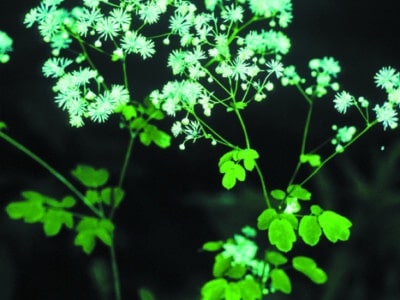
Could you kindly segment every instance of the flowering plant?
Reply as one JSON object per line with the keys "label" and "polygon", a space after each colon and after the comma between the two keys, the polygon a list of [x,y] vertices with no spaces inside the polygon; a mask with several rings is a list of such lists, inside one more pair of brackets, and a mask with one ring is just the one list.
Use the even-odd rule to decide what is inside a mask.
{"label": "flowering plant", "polygon": [[[37,26],[43,41],[51,47],[51,56],[43,63],[42,74],[55,81],[53,88],[55,105],[67,113],[70,126],[80,128],[89,122],[102,123],[117,117],[121,128],[129,133],[129,143],[116,185],[109,183],[110,173],[104,168],[97,169],[87,165],[78,165],[70,174],[80,184],[79,188],[42,159],[7,134],[5,122],[0,123],[0,137],[31,157],[69,188],[72,194],[59,199],[33,191],[22,191],[22,198],[7,205],[6,210],[11,219],[21,219],[28,223],[42,223],[45,236],[56,236],[64,227],[75,231],[74,244],[88,254],[92,253],[98,241],[110,248],[116,300],[122,299],[115,250],[115,213],[128,196],[124,188],[125,176],[136,138],[145,146],[155,145],[161,148],[170,148],[172,136],[179,139],[179,150],[192,147],[187,144],[207,140],[213,146],[224,150],[217,164],[223,189],[231,190],[255,173],[259,180],[260,198],[265,207],[259,213],[256,223],[268,245],[264,250],[256,241],[257,230],[244,223],[242,233],[228,239],[206,242],[202,250],[216,253],[212,272],[213,278],[201,286],[201,299],[251,300],[267,298],[273,292],[291,293],[292,286],[287,267],[295,269],[317,284],[326,283],[328,276],[312,257],[291,254],[297,242],[314,247],[324,238],[333,243],[349,240],[352,221],[339,213],[312,203],[312,192],[305,186],[330,161],[348,148],[374,126],[380,123],[385,130],[396,128],[398,123],[397,110],[400,103],[400,75],[393,67],[384,67],[375,76],[376,87],[384,89],[388,99],[383,103],[373,105],[364,97],[356,97],[347,91],[341,90],[337,78],[341,70],[339,62],[331,57],[313,58],[308,64],[310,76],[302,76],[293,65],[286,64],[285,59],[291,48],[291,40],[284,32],[293,19],[291,0],[206,0],[202,3],[180,0],[123,0],[117,1],[83,0],[81,4],[68,9],[63,0],[43,0],[25,15],[24,24],[29,27]],[[248,129],[244,113],[249,106],[267,107],[279,87],[293,87],[298,90],[308,108],[298,151],[298,161],[286,185],[272,189],[268,184],[268,166],[261,166],[258,159],[265,154],[253,146],[254,139]],[[313,112],[320,105],[319,98],[331,97],[333,106],[340,115],[352,110],[358,111],[364,126],[359,129],[354,125],[332,126],[332,150],[324,157],[310,147],[308,139]],[[168,81],[160,87],[148,91],[146,99],[138,100],[133,97],[136,86],[129,76],[137,59],[149,61],[162,49],[168,52],[165,64],[172,73]],[[214,116],[222,113],[240,126],[232,139],[212,122]],[[0,60],[7,63],[13,42],[6,33],[0,32]],[[107,74],[99,56],[104,56],[111,65],[119,67],[122,75],[119,82]],[[88,215],[78,212],[76,205],[80,201],[91,210]],[[171,129],[160,129],[160,120],[170,122]],[[165,20],[169,23],[167,29],[156,26]],[[308,174],[303,178],[298,174],[305,169]],[[142,293],[142,299],[150,299]]]}

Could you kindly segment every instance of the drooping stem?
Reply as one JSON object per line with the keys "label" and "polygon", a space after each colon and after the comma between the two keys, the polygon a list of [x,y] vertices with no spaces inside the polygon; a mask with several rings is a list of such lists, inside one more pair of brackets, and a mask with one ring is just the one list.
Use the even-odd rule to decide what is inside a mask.
{"label": "drooping stem", "polygon": [[88,206],[95,215],[99,216],[103,216],[102,212],[92,205],[78,189],[68,180],[59,172],[56,170],[41,158],[34,153],[19,142],[14,139],[0,130],[0,137],[25,154],[35,161],[48,171],[51,174],[56,178],[74,194]]}

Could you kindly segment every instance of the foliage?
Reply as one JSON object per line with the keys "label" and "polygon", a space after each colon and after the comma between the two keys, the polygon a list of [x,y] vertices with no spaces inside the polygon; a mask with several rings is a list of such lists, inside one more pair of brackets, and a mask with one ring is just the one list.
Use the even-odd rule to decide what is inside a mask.
{"label": "foliage", "polygon": [[[346,241],[350,238],[351,221],[339,213],[311,203],[315,200],[306,185],[327,163],[344,151],[377,124],[381,123],[384,129],[395,129],[398,125],[397,110],[400,103],[400,75],[393,67],[383,67],[374,77],[376,86],[384,90],[387,100],[371,108],[370,102],[364,97],[357,98],[347,91],[341,90],[337,78],[341,70],[340,63],[331,57],[313,58],[307,63],[311,73],[303,78],[294,65],[285,64],[285,57],[291,49],[291,40],[284,32],[292,20],[292,0],[206,0],[203,7],[194,1],[173,0],[149,1],[130,0],[112,1],[84,0],[79,6],[68,8],[63,6],[63,0],[43,0],[25,15],[24,23],[28,28],[36,26],[43,40],[51,48],[51,54],[42,67],[43,75],[55,81],[53,88],[55,104],[68,115],[70,126],[80,128],[87,122],[104,123],[112,117],[118,118],[121,129],[129,132],[129,143],[117,184],[109,186],[110,175],[106,169],[98,169],[85,165],[79,165],[71,172],[72,176],[82,187],[78,188],[42,159],[7,134],[5,122],[0,122],[0,137],[38,162],[73,193],[59,200],[34,191],[22,191],[22,199],[8,204],[6,210],[11,219],[21,219],[27,223],[41,223],[46,236],[55,236],[64,228],[76,230],[74,244],[88,254],[92,253],[98,240],[111,249],[116,300],[121,300],[114,245],[115,213],[125,196],[123,185],[128,164],[136,138],[146,147],[154,145],[164,149],[171,145],[171,135],[155,124],[165,118],[172,119],[171,132],[172,136],[183,139],[179,146],[181,150],[186,149],[188,140],[194,143],[204,139],[224,150],[218,161],[218,168],[222,176],[222,187],[228,190],[235,188],[238,182],[245,182],[253,172],[260,182],[260,197],[266,205],[257,218],[258,231],[266,231],[264,238],[268,243],[268,248],[262,251],[255,239],[257,231],[250,227],[245,227],[242,232],[227,240],[207,242],[203,246],[203,250],[216,253],[212,272],[213,278],[201,287],[201,299],[253,300],[262,299],[277,291],[288,294],[292,291],[289,267],[303,274],[316,284],[324,284],[328,276],[311,257],[294,255],[295,246],[299,241],[311,247],[317,246],[323,234],[329,242]],[[254,139],[248,130],[243,113],[250,105],[268,107],[268,101],[277,87],[297,89],[303,98],[307,112],[303,126],[303,133],[297,156],[298,161],[286,185],[273,189],[266,182],[268,167],[260,167],[260,159],[266,153],[252,146]],[[353,110],[359,114],[363,127],[333,124],[330,154],[326,156],[317,152],[308,142],[312,113],[332,91],[332,106],[341,115]],[[163,86],[147,92],[148,96],[141,100],[132,98],[133,83],[129,79],[131,57],[145,61],[154,57],[162,46],[168,50],[166,65],[171,70],[171,77]],[[219,128],[210,121],[218,108],[240,127],[233,141]],[[121,82],[112,82],[94,58],[97,54],[104,55],[111,65],[118,64],[122,71]],[[0,61],[4,63],[9,60],[8,52],[12,51],[12,39],[0,30]],[[169,22],[165,33],[150,34],[147,28],[153,28],[163,17]],[[144,289],[139,291],[141,299],[154,299],[153,293]],[[84,204],[91,214],[82,214],[78,208],[78,203]],[[308,172],[305,178],[300,178],[300,169]]]}

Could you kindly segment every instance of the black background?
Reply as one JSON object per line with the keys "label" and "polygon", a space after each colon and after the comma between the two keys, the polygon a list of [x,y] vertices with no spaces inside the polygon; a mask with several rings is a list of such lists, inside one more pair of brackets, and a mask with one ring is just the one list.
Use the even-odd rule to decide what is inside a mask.
{"label": "black background", "polygon": [[[250,176],[247,185],[241,185],[232,192],[226,192],[220,187],[217,161],[224,150],[201,141],[193,145],[189,144],[184,152],[177,149],[180,141],[174,140],[171,148],[166,150],[136,145],[126,180],[127,197],[117,215],[117,251],[124,299],[137,299],[137,288],[146,287],[154,291],[157,299],[197,300],[201,285],[211,278],[212,256],[199,250],[205,241],[228,238],[246,224],[254,225],[257,215],[264,208],[255,176]],[[336,159],[308,186],[313,192],[314,201],[324,207],[335,210],[349,217],[353,222],[352,238],[348,243],[329,244],[324,242],[315,249],[303,246],[300,241],[293,253],[313,256],[328,273],[330,279],[326,285],[316,286],[294,272],[288,271],[294,282],[293,295],[273,295],[268,299],[400,299],[400,198],[398,174],[400,150],[397,130],[384,132],[380,125],[371,131],[349,151]],[[118,128],[118,120],[112,119],[104,125],[90,124],[81,129],[70,128],[65,113],[58,109],[52,100],[51,82],[41,75],[41,66],[50,54],[47,46],[42,43],[36,30],[25,29],[22,22],[25,13],[38,2],[31,1],[0,2],[0,28],[15,40],[10,63],[0,66],[0,120],[6,122],[9,128],[7,132],[43,158],[65,175],[80,162],[109,169],[115,184],[127,143],[126,133]],[[108,268],[108,251],[100,244],[89,258],[73,245],[73,235],[65,230],[55,238],[46,238],[40,226],[9,220],[3,209],[7,203],[18,198],[21,190],[34,190],[56,197],[61,197],[69,192],[37,164],[4,142],[0,142],[0,201],[2,209],[0,216],[0,299],[103,299],[96,291],[90,271],[97,266]],[[398,33],[398,17],[394,0],[384,0],[378,2],[310,0],[294,2],[294,20],[287,32],[292,41],[292,49],[284,63],[295,64],[306,75],[308,61],[314,57],[333,56],[341,62],[342,72],[339,79],[343,88],[358,96],[362,95],[374,102],[385,101],[384,94],[373,86],[373,75],[383,66],[400,67]],[[244,114],[254,146],[262,155],[260,162],[271,188],[279,188],[286,184],[295,165],[307,106],[299,94],[290,89],[277,89],[266,102],[250,107]],[[330,125],[356,124],[355,113],[346,118],[339,116],[332,107],[331,97],[326,97],[317,104],[310,134],[310,144],[316,146],[330,138]],[[136,61],[131,73],[134,98],[139,99],[151,90],[160,87],[170,73],[157,61],[152,61],[145,65]],[[211,121],[232,137],[235,127],[234,120],[216,112]],[[167,120],[159,125],[168,131],[171,121]],[[322,149],[323,155],[330,151],[329,146]]]}

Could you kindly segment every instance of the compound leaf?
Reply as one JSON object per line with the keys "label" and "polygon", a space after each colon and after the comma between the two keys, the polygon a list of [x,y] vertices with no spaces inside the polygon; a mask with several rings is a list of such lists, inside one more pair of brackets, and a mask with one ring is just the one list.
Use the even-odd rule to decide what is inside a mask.
{"label": "compound leaf", "polygon": [[268,234],[269,240],[271,244],[276,246],[280,251],[287,252],[291,250],[293,246],[293,244],[296,240],[296,235],[293,227],[291,223],[286,219],[275,218],[270,224]]}
{"label": "compound leaf", "polygon": [[314,246],[319,242],[322,232],[316,216],[303,216],[300,221],[299,230],[299,235],[307,245]]}
{"label": "compound leaf", "polygon": [[153,142],[158,146],[161,148],[166,148],[170,146],[170,142],[171,138],[170,135],[163,131],[158,129],[156,126],[150,124],[146,124],[139,136],[141,142],[146,146],[148,146]]}
{"label": "compound leaf", "polygon": [[326,210],[322,212],[322,214],[318,216],[319,223],[322,228],[324,234],[329,241],[335,243],[339,240],[344,241],[348,240],[350,236],[350,228],[352,225],[351,221],[345,217],[340,215],[333,211]]}
{"label": "compound leaf", "polygon": [[96,238],[99,238],[105,245],[112,246],[112,237],[114,226],[110,220],[106,219],[98,219],[90,217],[84,217],[79,223],[76,228],[78,233],[74,241],[74,245],[81,246],[85,253],[89,254],[93,251],[96,242]]}
{"label": "compound leaf", "polygon": [[275,289],[280,291],[286,294],[290,294],[292,289],[291,283],[290,279],[284,270],[280,269],[273,269],[270,274],[271,280],[271,286]]}
{"label": "compound leaf", "polygon": [[327,274],[320,268],[317,265],[315,261],[311,258],[303,256],[298,256],[293,258],[292,262],[293,268],[307,276],[312,281],[317,284],[322,284],[326,282],[328,278],[327,279]]}
{"label": "compound leaf", "polygon": [[34,192],[26,191],[21,194],[27,199],[24,201],[19,201],[10,203],[6,207],[6,211],[11,219],[23,219],[27,223],[33,223],[41,221],[45,213],[45,209],[43,205],[44,198],[41,194]]}
{"label": "compound leaf", "polygon": [[71,172],[73,176],[85,186],[89,188],[96,188],[104,185],[108,181],[109,175],[108,171],[105,169],[96,169],[92,167],[85,165],[79,165]]}

